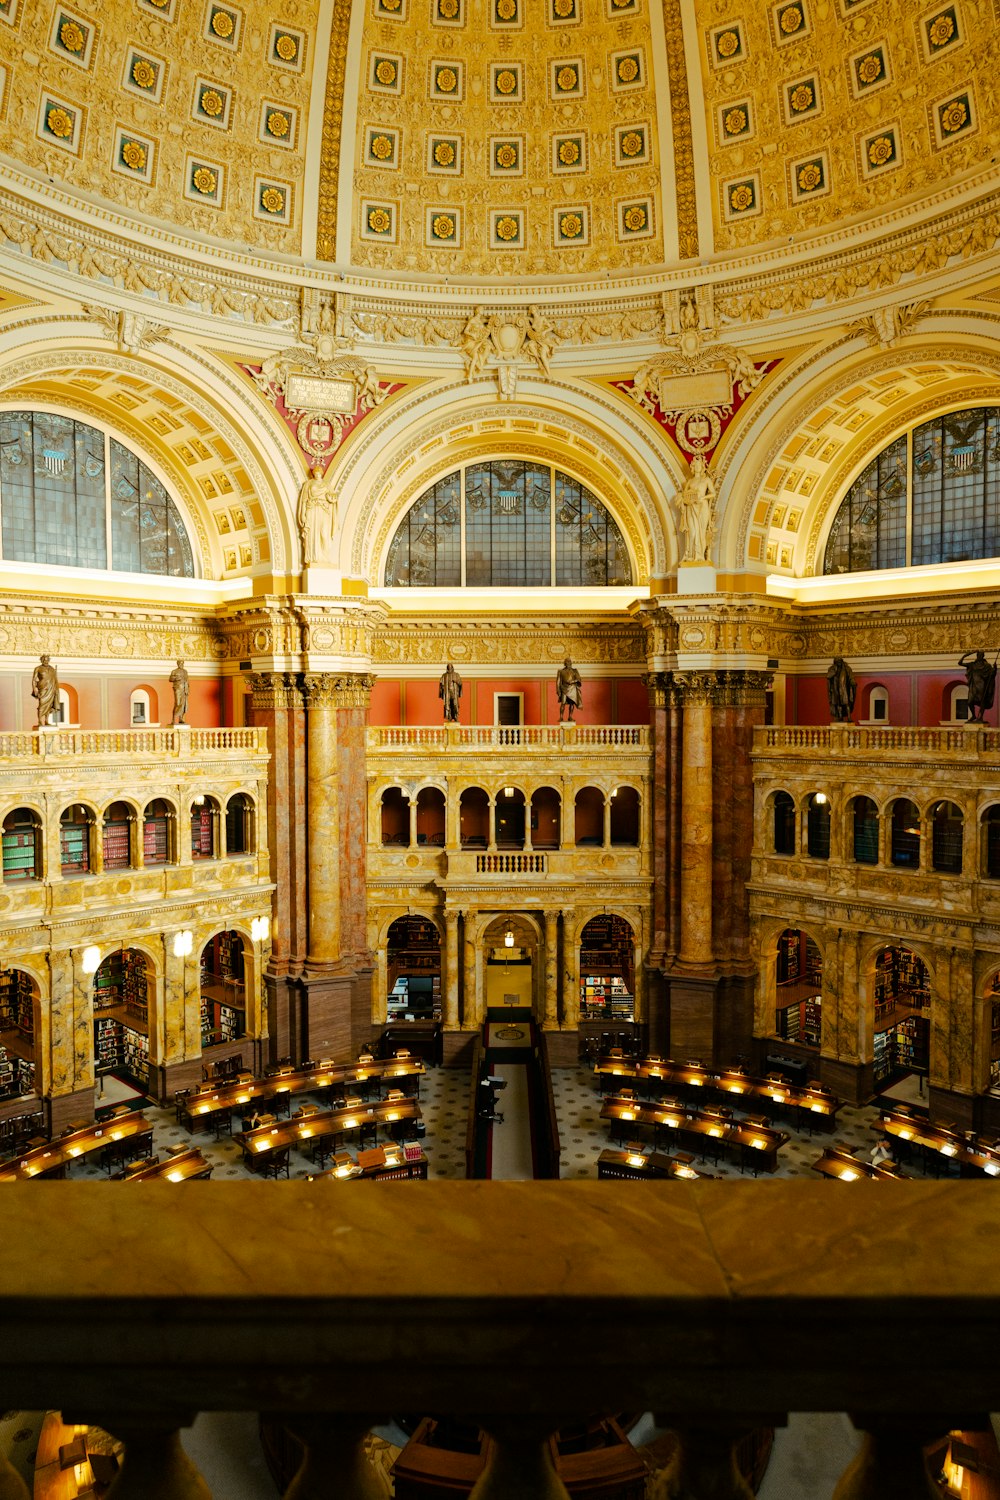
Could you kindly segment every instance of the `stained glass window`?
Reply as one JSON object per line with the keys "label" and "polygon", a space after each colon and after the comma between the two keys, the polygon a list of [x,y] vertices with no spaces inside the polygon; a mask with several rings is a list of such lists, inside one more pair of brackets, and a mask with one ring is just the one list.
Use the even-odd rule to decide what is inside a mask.
{"label": "stained glass window", "polygon": [[544,464],[522,459],[500,459],[468,466],[436,482],[408,511],[389,544],[384,583],[389,586],[532,587],[631,584],[632,570],[622,532],[603,504],[579,481]]}
{"label": "stained glass window", "polygon": [[828,574],[913,565],[972,560],[1000,556],[1000,408],[974,408],[941,415],[911,431],[907,468],[907,437],[900,437],[874,460],[851,487],[836,514],[825,551],[823,572]]}
{"label": "stained glass window", "polygon": [[[180,514],[160,482],[138,458],[114,439],[110,440],[110,477],[107,472],[105,435],[98,429],[51,412],[0,412],[0,534],[4,559],[35,563],[194,577],[194,562],[190,542]],[[110,513],[111,561],[107,557]]]}

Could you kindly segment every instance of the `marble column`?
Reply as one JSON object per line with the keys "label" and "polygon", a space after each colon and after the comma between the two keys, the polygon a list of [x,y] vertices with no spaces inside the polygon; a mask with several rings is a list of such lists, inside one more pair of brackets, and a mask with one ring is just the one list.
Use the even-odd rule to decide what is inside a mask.
{"label": "marble column", "polygon": [[459,1025],[458,983],[459,969],[459,911],[455,909],[445,909],[446,930],[445,979],[442,1009],[443,1023],[446,1030],[457,1030]]}
{"label": "marble column", "polygon": [[478,970],[476,940],[476,922],[470,919],[470,913],[466,911],[462,922],[464,967],[463,978],[463,1027],[467,1030],[477,1029],[481,1024],[481,1019],[477,983]]}
{"label": "marble column", "polygon": [[74,950],[49,953],[49,988],[50,998],[47,1046],[36,1047],[36,1065],[39,1083],[44,1092],[52,1131],[57,1134],[71,1119],[93,1119],[95,1080],[93,1018],[93,976],[82,971],[83,946]]}
{"label": "marble column", "polygon": [[700,966],[709,964],[712,959],[713,792],[712,771],[712,704],[715,687],[714,674],[692,673],[685,676],[683,688],[681,871],[680,960],[683,965]]}
{"label": "marble column", "polygon": [[308,876],[308,932],[307,965],[311,971],[328,969],[340,956],[341,841],[337,754],[337,723],[334,679],[329,673],[305,674],[303,681],[306,705]]}
{"label": "marble column", "polygon": [[575,911],[571,908],[563,910],[563,962],[562,969],[563,985],[562,1008],[562,1027],[567,1030],[578,1030],[580,1022],[580,991],[579,950],[577,940],[577,921]]}
{"label": "marble column", "polygon": [[[265,729],[271,757],[267,799],[267,839],[272,877],[275,881],[270,954],[264,978],[267,993],[272,1057],[288,1055],[293,1051],[293,1037],[299,1033],[298,1014],[301,996],[296,982],[304,967],[307,943],[306,794],[305,711],[299,676],[286,672],[263,672],[250,674],[250,715],[253,725]],[[224,818],[220,813],[218,835],[220,853],[224,837]]]}
{"label": "marble column", "polygon": [[544,1029],[556,1029],[558,1025],[558,925],[559,911],[546,909],[544,915],[545,965],[544,969],[545,983]]}

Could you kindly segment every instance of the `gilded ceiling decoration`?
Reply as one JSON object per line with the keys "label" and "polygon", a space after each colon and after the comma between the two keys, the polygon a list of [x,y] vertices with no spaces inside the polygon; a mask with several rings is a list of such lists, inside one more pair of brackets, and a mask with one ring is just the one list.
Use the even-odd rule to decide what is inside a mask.
{"label": "gilded ceiling decoration", "polygon": [[352,261],[360,267],[513,277],[603,272],[611,256],[619,269],[662,262],[663,246],[652,41],[646,0],[369,0],[364,26],[355,166]]}
{"label": "gilded ceiling decoration", "polygon": [[774,0],[738,7],[729,0],[697,0],[717,250],[729,252],[893,210],[908,196],[926,197],[991,164],[1000,142],[997,83],[1000,66],[1000,26],[994,0],[967,0],[916,6],[909,0]]}
{"label": "gilded ceiling decoration", "polygon": [[0,84],[5,148],[48,179],[94,193],[135,214],[160,218],[209,236],[287,253],[299,252],[310,64],[319,0],[286,0],[273,11],[199,0],[106,0],[99,6],[7,0],[0,7]]}

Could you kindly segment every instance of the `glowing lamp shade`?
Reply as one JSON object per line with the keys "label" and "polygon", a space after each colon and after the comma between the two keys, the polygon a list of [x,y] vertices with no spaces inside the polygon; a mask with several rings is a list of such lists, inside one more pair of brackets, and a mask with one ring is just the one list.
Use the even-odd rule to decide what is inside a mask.
{"label": "glowing lamp shade", "polygon": [[513,948],[514,944],[514,934],[512,929],[508,928],[504,934],[504,946],[508,948]]}
{"label": "glowing lamp shade", "polygon": [[84,948],[81,960],[81,966],[84,973],[91,974],[96,972],[100,964],[100,949],[95,945],[91,945]]}
{"label": "glowing lamp shade", "polygon": [[254,941],[266,941],[269,935],[270,925],[270,920],[267,915],[252,918],[251,927],[251,936]]}
{"label": "glowing lamp shade", "polygon": [[515,790],[513,786],[505,786],[503,789],[503,794],[505,798],[513,798]]}
{"label": "glowing lamp shade", "polygon": [[816,805],[824,805],[827,803],[828,799],[826,794],[822,792],[816,792],[814,796],[813,800]]}
{"label": "glowing lamp shade", "polygon": [[178,957],[185,957],[191,954],[193,947],[193,933],[186,929],[175,933],[173,941],[173,954]]}

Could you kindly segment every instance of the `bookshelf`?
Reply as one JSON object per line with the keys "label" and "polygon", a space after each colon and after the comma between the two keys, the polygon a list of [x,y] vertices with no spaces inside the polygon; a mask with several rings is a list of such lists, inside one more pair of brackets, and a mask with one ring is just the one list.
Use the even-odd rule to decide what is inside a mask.
{"label": "bookshelf", "polygon": [[35,1066],[33,1061],[11,1053],[5,1046],[0,1045],[0,1099],[15,1098],[33,1094],[34,1090]]}
{"label": "bookshelf", "polygon": [[193,806],[191,814],[191,846],[193,859],[209,859],[214,857],[212,811],[207,806]]}
{"label": "bookshelf", "polygon": [[145,865],[165,864],[168,859],[168,821],[166,815],[158,814],[143,820],[143,859]]}
{"label": "bookshelf", "polygon": [[34,1019],[31,981],[28,975],[18,970],[0,971],[0,1031],[13,1031],[25,1040],[32,1041],[34,1036]]}
{"label": "bookshelf", "polygon": [[97,1070],[124,1072],[143,1087],[147,1086],[149,1054],[148,1034],[149,978],[145,956],[134,950],[126,949],[108,956],[94,976],[94,1057]]}
{"label": "bookshelf", "polygon": [[102,835],[103,853],[103,862],[105,870],[129,868],[130,864],[130,855],[129,822],[116,820],[105,822]]}
{"label": "bookshelf", "polygon": [[2,833],[2,867],[4,883],[8,883],[38,878],[37,860],[38,834],[35,824],[26,818],[23,822],[14,823]]}
{"label": "bookshelf", "polygon": [[1000,974],[994,977],[991,994],[988,998],[990,1009],[990,1088],[994,1090],[1000,1089]]}
{"label": "bookshelf", "polygon": [[61,870],[63,875],[89,872],[89,824],[85,821],[74,821],[66,820],[60,824],[60,844]]}
{"label": "bookshelf", "polygon": [[246,1029],[245,1009],[244,954],[242,938],[236,932],[229,931],[216,934],[206,945],[201,955],[201,1030],[203,1047],[234,1041],[243,1037]]}
{"label": "bookshelf", "polygon": [[634,999],[621,975],[615,974],[587,974],[581,976],[580,986],[581,1006],[581,1018],[591,1020],[630,1021],[634,1020]]}

